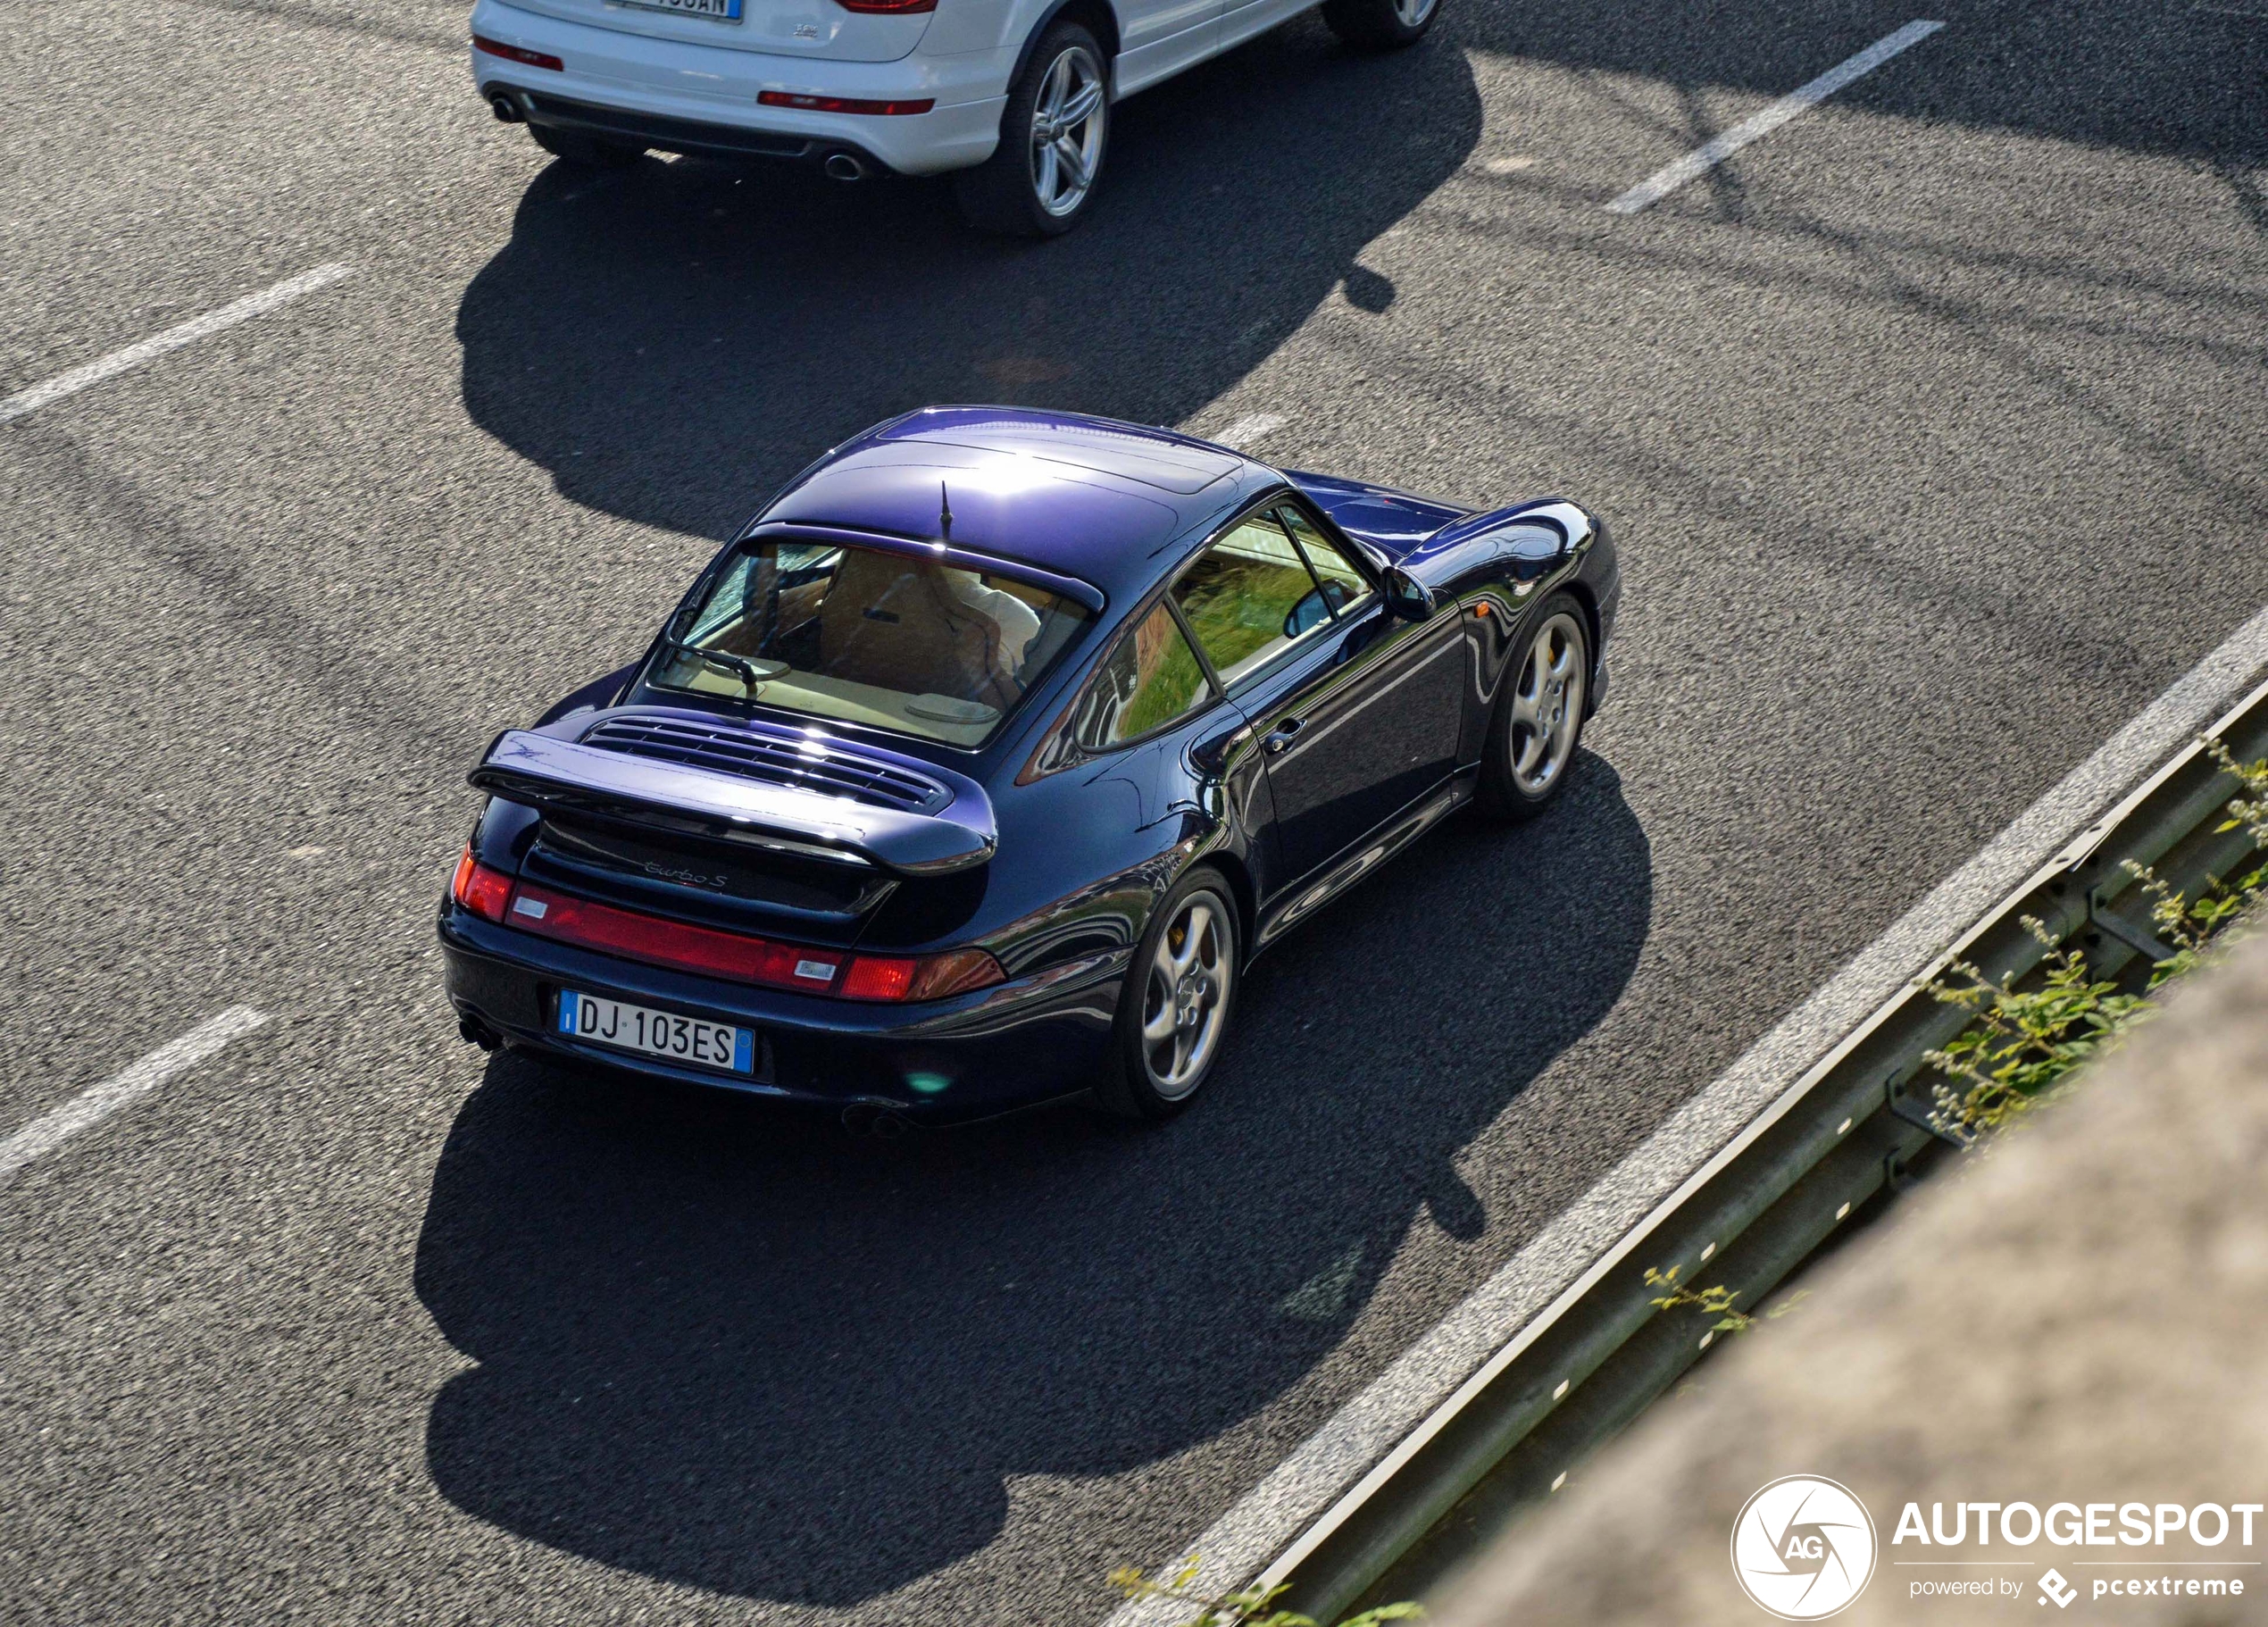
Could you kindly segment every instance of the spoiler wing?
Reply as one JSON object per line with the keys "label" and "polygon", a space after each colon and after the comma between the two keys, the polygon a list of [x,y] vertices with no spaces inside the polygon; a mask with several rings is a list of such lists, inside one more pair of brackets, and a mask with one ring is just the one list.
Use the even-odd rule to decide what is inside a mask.
{"label": "spoiler wing", "polygon": [[990,803],[975,781],[930,767],[923,772],[953,790],[953,800],[930,813],[904,812],[675,763],[596,747],[529,730],[510,730],[499,736],[468,779],[476,788],[512,802],[644,825],[677,834],[917,876],[953,872],[986,863],[996,847],[996,826]]}

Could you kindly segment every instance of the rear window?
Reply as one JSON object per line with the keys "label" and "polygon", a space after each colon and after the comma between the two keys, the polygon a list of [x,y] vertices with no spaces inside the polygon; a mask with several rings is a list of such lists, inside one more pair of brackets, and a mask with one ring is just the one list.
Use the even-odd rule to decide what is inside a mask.
{"label": "rear window", "polygon": [[767,541],[744,545],[697,605],[677,620],[647,680],[656,687],[748,702],[827,719],[885,728],[959,747],[980,746],[993,733],[1088,618],[1082,605],[1002,574],[964,569],[938,561],[863,547]]}

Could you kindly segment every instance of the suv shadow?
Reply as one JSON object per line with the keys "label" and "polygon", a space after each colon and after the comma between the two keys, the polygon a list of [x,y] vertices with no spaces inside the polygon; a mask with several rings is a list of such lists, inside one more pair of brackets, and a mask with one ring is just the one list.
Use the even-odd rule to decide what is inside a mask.
{"label": "suv shadow", "polygon": [[[650,158],[627,171],[594,175],[554,164],[524,194],[510,243],[471,281],[458,313],[467,408],[479,425],[554,475],[563,496],[602,512],[721,540],[777,485],[831,444],[886,416],[931,402],[979,401],[1075,408],[1144,422],[1179,423],[1228,390],[1355,271],[1355,256],[1466,162],[1480,130],[1480,98],[1463,54],[1446,38],[1385,56],[1346,52],[1310,17],[1121,104],[1102,191],[1079,230],[1046,245],[1007,244],[972,236],[961,226],[943,182],[836,184],[800,171]],[[1359,272],[1350,291],[1373,310],[1392,295],[1384,279]]]}

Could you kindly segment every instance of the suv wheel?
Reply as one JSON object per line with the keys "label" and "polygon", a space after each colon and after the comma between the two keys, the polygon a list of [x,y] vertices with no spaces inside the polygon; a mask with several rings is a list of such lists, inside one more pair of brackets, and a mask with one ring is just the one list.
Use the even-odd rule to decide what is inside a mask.
{"label": "suv wheel", "polygon": [[999,144],[989,159],[956,178],[956,195],[964,217],[978,229],[1005,236],[1041,238],[1061,234],[1077,221],[1091,196],[1104,162],[1109,123],[1109,88],[1103,51],[1092,34],[1075,23],[1061,23],[1047,31],[1013,88],[1003,111]]}

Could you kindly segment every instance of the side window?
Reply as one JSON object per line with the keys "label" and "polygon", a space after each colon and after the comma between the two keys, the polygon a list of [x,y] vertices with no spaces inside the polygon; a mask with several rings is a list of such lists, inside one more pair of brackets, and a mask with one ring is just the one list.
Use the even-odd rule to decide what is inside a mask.
{"label": "side window", "polygon": [[1225,685],[1257,669],[1297,638],[1329,620],[1313,578],[1272,512],[1246,518],[1217,540],[1183,574],[1172,591],[1196,637]]}
{"label": "side window", "polygon": [[1195,710],[1209,698],[1209,686],[1194,653],[1166,606],[1162,604],[1125,636],[1105,663],[1081,704],[1073,733],[1081,745],[1095,750],[1138,738]]}
{"label": "side window", "polygon": [[1323,594],[1334,613],[1344,612],[1360,602],[1371,592],[1369,582],[1357,567],[1336,546],[1326,540],[1318,529],[1295,508],[1288,505],[1279,512],[1322,585]]}

